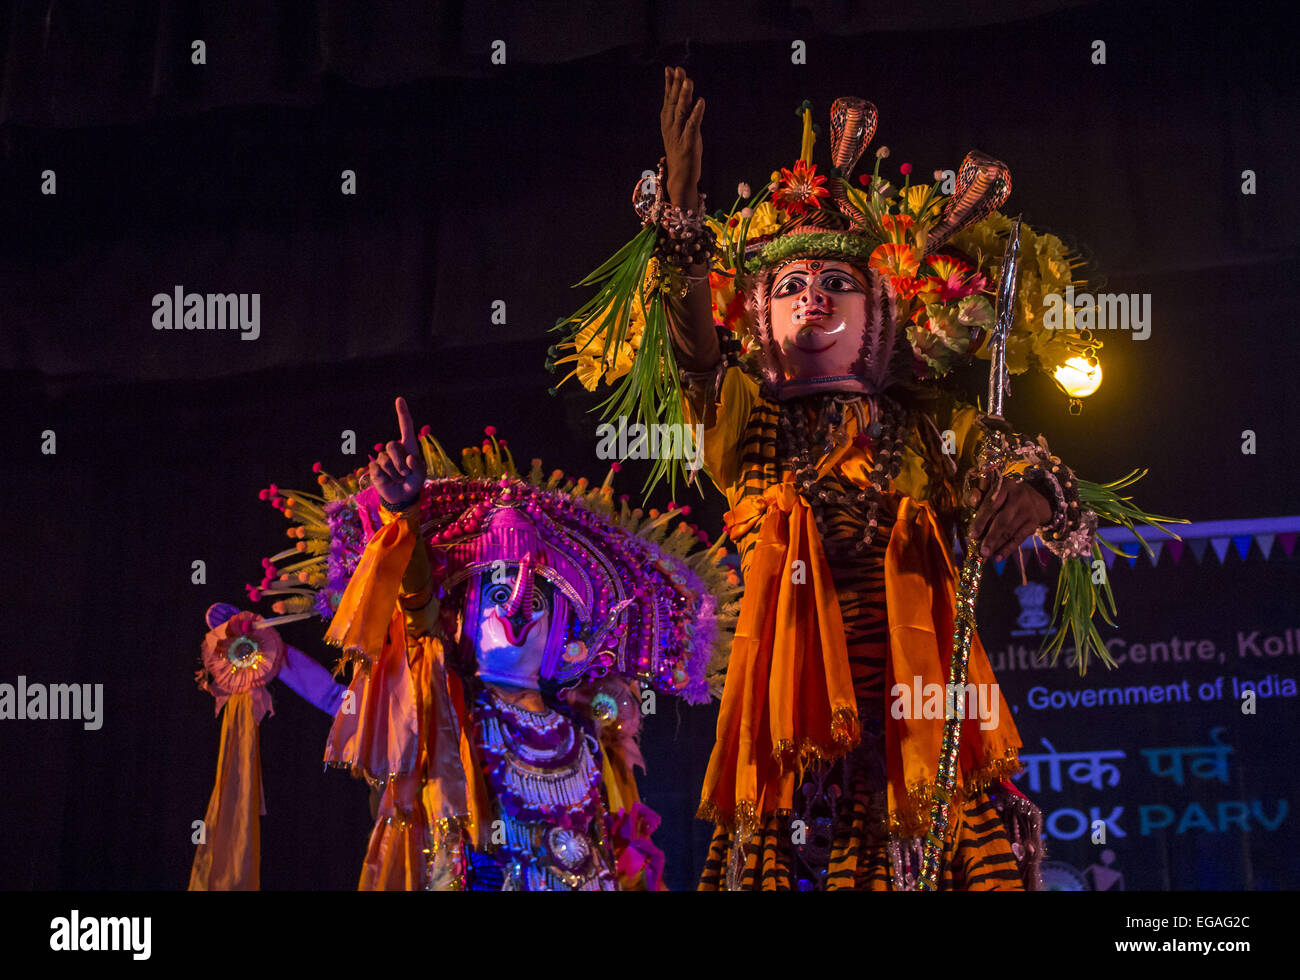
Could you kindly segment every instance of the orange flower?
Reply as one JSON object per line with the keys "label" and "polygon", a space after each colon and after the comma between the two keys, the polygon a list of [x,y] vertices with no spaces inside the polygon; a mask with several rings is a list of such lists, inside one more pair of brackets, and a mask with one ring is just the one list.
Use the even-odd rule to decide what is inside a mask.
{"label": "orange flower", "polygon": [[916,297],[926,285],[927,279],[909,276],[891,276],[890,281],[899,299],[903,301],[910,301]]}
{"label": "orange flower", "polygon": [[889,242],[898,245],[903,245],[907,243],[909,237],[907,233],[915,224],[915,220],[910,216],[903,214],[893,215],[888,214],[881,216],[880,223],[889,236]]}
{"label": "orange flower", "polygon": [[920,258],[917,252],[911,245],[891,242],[887,242],[875,247],[867,263],[871,269],[887,276],[909,278],[915,276],[919,268]]}
{"label": "orange flower", "polygon": [[927,263],[934,275],[943,280],[947,281],[955,276],[959,278],[963,277],[970,272],[970,267],[965,263],[954,257],[946,255],[931,255],[926,258]]}
{"label": "orange flower", "polygon": [[824,186],[826,177],[816,174],[816,166],[801,159],[794,164],[793,169],[782,169],[780,179],[774,197],[777,205],[784,208],[792,213],[803,214],[819,205],[819,199],[829,197],[829,190]]}

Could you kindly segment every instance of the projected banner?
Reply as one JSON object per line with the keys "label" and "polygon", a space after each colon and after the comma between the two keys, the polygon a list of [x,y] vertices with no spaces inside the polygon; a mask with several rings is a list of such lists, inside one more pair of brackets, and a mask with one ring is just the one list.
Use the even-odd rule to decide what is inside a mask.
{"label": "projected banner", "polygon": [[[1107,571],[1119,605],[1118,628],[1100,627],[1118,668],[1094,664],[1081,679],[1067,651],[1054,667],[1035,659],[1047,625],[1057,566],[1043,567],[1026,551],[1026,584],[1017,562],[1009,562],[985,582],[979,611],[980,633],[1025,745],[1017,785],[1044,811],[1047,852],[1045,882],[1049,888],[1107,890],[1300,889],[1300,827],[1294,807],[1300,798],[1300,602],[1300,559],[1294,548],[1300,517],[1196,524],[1177,528],[1184,542],[1164,544],[1153,566],[1147,556],[1113,561]],[[1130,534],[1106,534],[1125,551],[1137,551]]]}

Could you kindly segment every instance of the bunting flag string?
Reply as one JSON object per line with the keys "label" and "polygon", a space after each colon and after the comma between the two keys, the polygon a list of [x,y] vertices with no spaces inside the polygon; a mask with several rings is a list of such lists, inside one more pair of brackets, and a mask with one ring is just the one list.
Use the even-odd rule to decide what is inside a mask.
{"label": "bunting flag string", "polygon": [[[1222,564],[1232,561],[1273,561],[1293,558],[1300,529],[1300,515],[1286,517],[1192,523],[1174,526],[1179,538],[1173,539],[1155,532],[1144,532],[1143,537],[1150,549],[1150,554],[1136,540],[1131,532],[1123,528],[1107,528],[1098,533],[1123,554],[1130,566],[1136,567],[1140,561],[1146,566],[1155,567],[1167,547],[1173,565],[1177,567],[1189,553],[1194,563],[1202,563],[1209,552]],[[1032,548],[1040,566],[1050,565],[1053,560],[1036,539],[1030,538],[1023,547]],[[1114,567],[1115,552],[1103,546],[1102,555],[1108,568]],[[994,565],[997,575],[1003,575],[1009,562],[1001,562]]]}

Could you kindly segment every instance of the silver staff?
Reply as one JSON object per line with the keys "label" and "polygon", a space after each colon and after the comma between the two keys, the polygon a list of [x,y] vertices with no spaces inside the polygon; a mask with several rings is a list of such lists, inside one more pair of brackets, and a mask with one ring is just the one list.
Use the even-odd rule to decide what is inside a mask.
{"label": "silver staff", "polygon": [[[968,535],[966,552],[955,597],[955,622],[948,697],[949,715],[945,721],[929,828],[924,844],[918,890],[935,891],[941,871],[943,847],[950,823],[964,710],[959,698],[963,697],[967,681],[969,656],[975,628],[975,608],[984,560]],[[1018,270],[1020,221],[1018,216],[1009,237],[999,277],[996,318],[990,349],[991,357],[987,412],[979,421],[987,436],[981,444],[973,474],[996,472],[1009,453],[1007,434],[1010,430],[1003,417],[1004,396],[1008,389],[1005,349],[1014,317]]]}

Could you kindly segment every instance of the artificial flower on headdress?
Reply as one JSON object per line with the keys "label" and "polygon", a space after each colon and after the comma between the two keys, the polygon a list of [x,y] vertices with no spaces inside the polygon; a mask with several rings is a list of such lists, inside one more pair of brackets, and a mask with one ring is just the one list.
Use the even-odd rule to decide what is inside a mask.
{"label": "artificial flower on headdress", "polygon": [[[458,467],[425,429],[419,436],[429,478],[421,494],[421,516],[439,589],[456,586],[490,559],[519,560],[501,541],[534,554],[546,551],[544,578],[561,581],[554,607],[568,610],[552,627],[572,630],[563,643],[557,632],[547,657],[568,654],[567,644],[585,654],[574,669],[575,683],[598,679],[608,672],[636,680],[642,686],[704,704],[715,692],[738,605],[739,581],[724,563],[724,538],[709,545],[707,534],[686,520],[690,507],[643,511],[614,496],[615,462],[602,484],[566,478],[560,469],[546,475],[538,459],[521,475],[506,444],[490,426],[481,447],[466,448]],[[278,488],[272,503],[299,524],[289,535],[314,542],[305,554],[294,548],[264,560],[265,578],[249,592],[256,598],[286,597],[275,603],[280,616],[260,624],[264,627],[319,615],[333,625],[327,639],[349,653],[352,633],[365,632],[364,617],[344,616],[346,637],[333,635],[339,601],[320,596],[344,588],[358,572],[367,543],[385,525],[376,489],[364,485],[365,467],[338,479],[318,468],[321,495]],[[569,666],[567,659],[554,676],[564,682]],[[625,717],[622,731],[635,731]]]}
{"label": "artificial flower on headdress", "polygon": [[885,242],[875,248],[868,261],[868,267],[887,277],[894,286],[895,290],[905,298],[911,298],[920,284],[915,278],[920,266],[920,256],[911,245],[892,242]]}
{"label": "artificial flower on headdress", "polygon": [[749,229],[749,235],[756,237],[765,237],[776,233],[785,219],[772,202],[766,201],[751,209]]}
{"label": "artificial flower on headdress", "polygon": [[[972,150],[950,175],[936,170],[933,184],[912,183],[912,165],[899,165],[897,187],[880,170],[890,153],[884,146],[875,150],[873,172],[854,179],[853,170],[876,131],[877,109],[863,99],[841,98],[832,105],[828,167],[823,177],[812,163],[816,134],[807,102],[798,109],[804,128],[798,161],[774,173],[754,198],[742,183],[736,204],[707,218],[715,240],[708,274],[715,322],[733,330],[743,346],[737,365],[767,381],[775,376],[766,303],[771,271],[790,258],[819,257],[853,263],[889,286],[886,304],[893,318],[877,336],[884,345],[901,332],[910,345],[912,358],[861,357],[861,379],[879,391],[893,383],[941,384],[972,357],[989,358],[994,292],[1013,222],[998,210],[1010,194],[1012,177],[1004,163]],[[602,407],[607,419],[619,415],[646,426],[684,423],[684,396],[668,325],[671,298],[685,296],[689,285],[679,273],[660,270],[661,287],[650,291],[642,286],[659,244],[659,230],[650,213],[638,208],[643,227],[634,238],[581,283],[600,289],[575,315],[557,322],[570,344],[577,334],[608,352],[628,338],[627,297],[639,292],[646,297],[645,329],[631,368]],[[1050,373],[1074,355],[1094,359],[1100,344],[1088,331],[1077,331],[1069,309],[1061,329],[1050,329],[1044,314],[1060,300],[1082,263],[1059,238],[1021,225],[1016,303],[1005,347],[1006,365],[1013,374],[1035,367]],[[1084,588],[1088,580],[1084,559],[1070,559],[1069,614],[1054,643],[1071,631],[1089,649],[1106,656],[1090,620],[1097,596]],[[1126,482],[1100,486],[1080,481],[1080,497],[1094,513],[1126,526],[1156,520],[1133,509],[1115,494]],[[649,482],[687,475],[683,461],[658,460]],[[648,196],[639,182],[636,201]]]}
{"label": "artificial flower on headdress", "polygon": [[882,214],[880,221],[880,226],[886,233],[888,243],[913,248],[916,242],[916,219],[905,213],[897,214]]}
{"label": "artificial flower on headdress", "polygon": [[[572,365],[569,373],[560,383],[574,376],[587,391],[595,391],[601,383],[613,384],[630,371],[645,327],[645,301],[642,293],[633,294],[627,305],[628,324],[625,337],[607,350],[598,328],[600,319],[593,319],[574,334],[570,340],[559,347],[572,352],[552,362],[557,366],[567,364]],[[646,289],[659,288],[656,260],[652,259],[644,281]],[[613,316],[613,300],[602,316]]]}
{"label": "artificial flower on headdress", "polygon": [[945,373],[953,368],[959,360],[968,354],[976,331],[986,329],[992,325],[993,309],[987,298],[981,295],[968,295],[952,301],[930,303],[917,310],[908,326],[907,335],[915,353],[936,373]]}
{"label": "artificial flower on headdress", "polygon": [[[1082,259],[1071,251],[1057,236],[1036,231],[1022,223],[1020,248],[1022,257],[1017,276],[1017,298],[1012,331],[1005,348],[1009,373],[1020,374],[1035,366],[1050,374],[1072,357],[1089,355],[1100,344],[1073,328],[1073,310],[1066,308],[1066,326],[1062,329],[1050,329],[1043,318],[1050,301],[1064,296],[1067,287],[1086,288],[1083,282],[1075,278],[1075,272],[1082,264]],[[952,247],[975,258],[994,279],[1000,272],[1006,236],[1013,222],[997,211],[951,237]],[[989,358],[989,349],[985,345],[976,354],[982,359]]]}
{"label": "artificial flower on headdress", "polygon": [[830,191],[825,187],[826,177],[817,173],[815,165],[799,159],[790,170],[782,167],[774,196],[776,204],[784,208],[790,213],[802,215],[819,206],[822,199],[829,197]]}
{"label": "artificial flower on headdress", "polygon": [[948,255],[932,255],[925,258],[929,273],[921,284],[917,294],[924,304],[957,300],[984,291],[988,284],[987,278],[981,273],[972,270],[966,263]]}
{"label": "artificial flower on headdress", "polygon": [[942,209],[942,197],[932,192],[930,186],[919,184],[908,186],[902,193],[901,210],[904,215],[911,217],[914,221],[928,226],[939,217]]}

